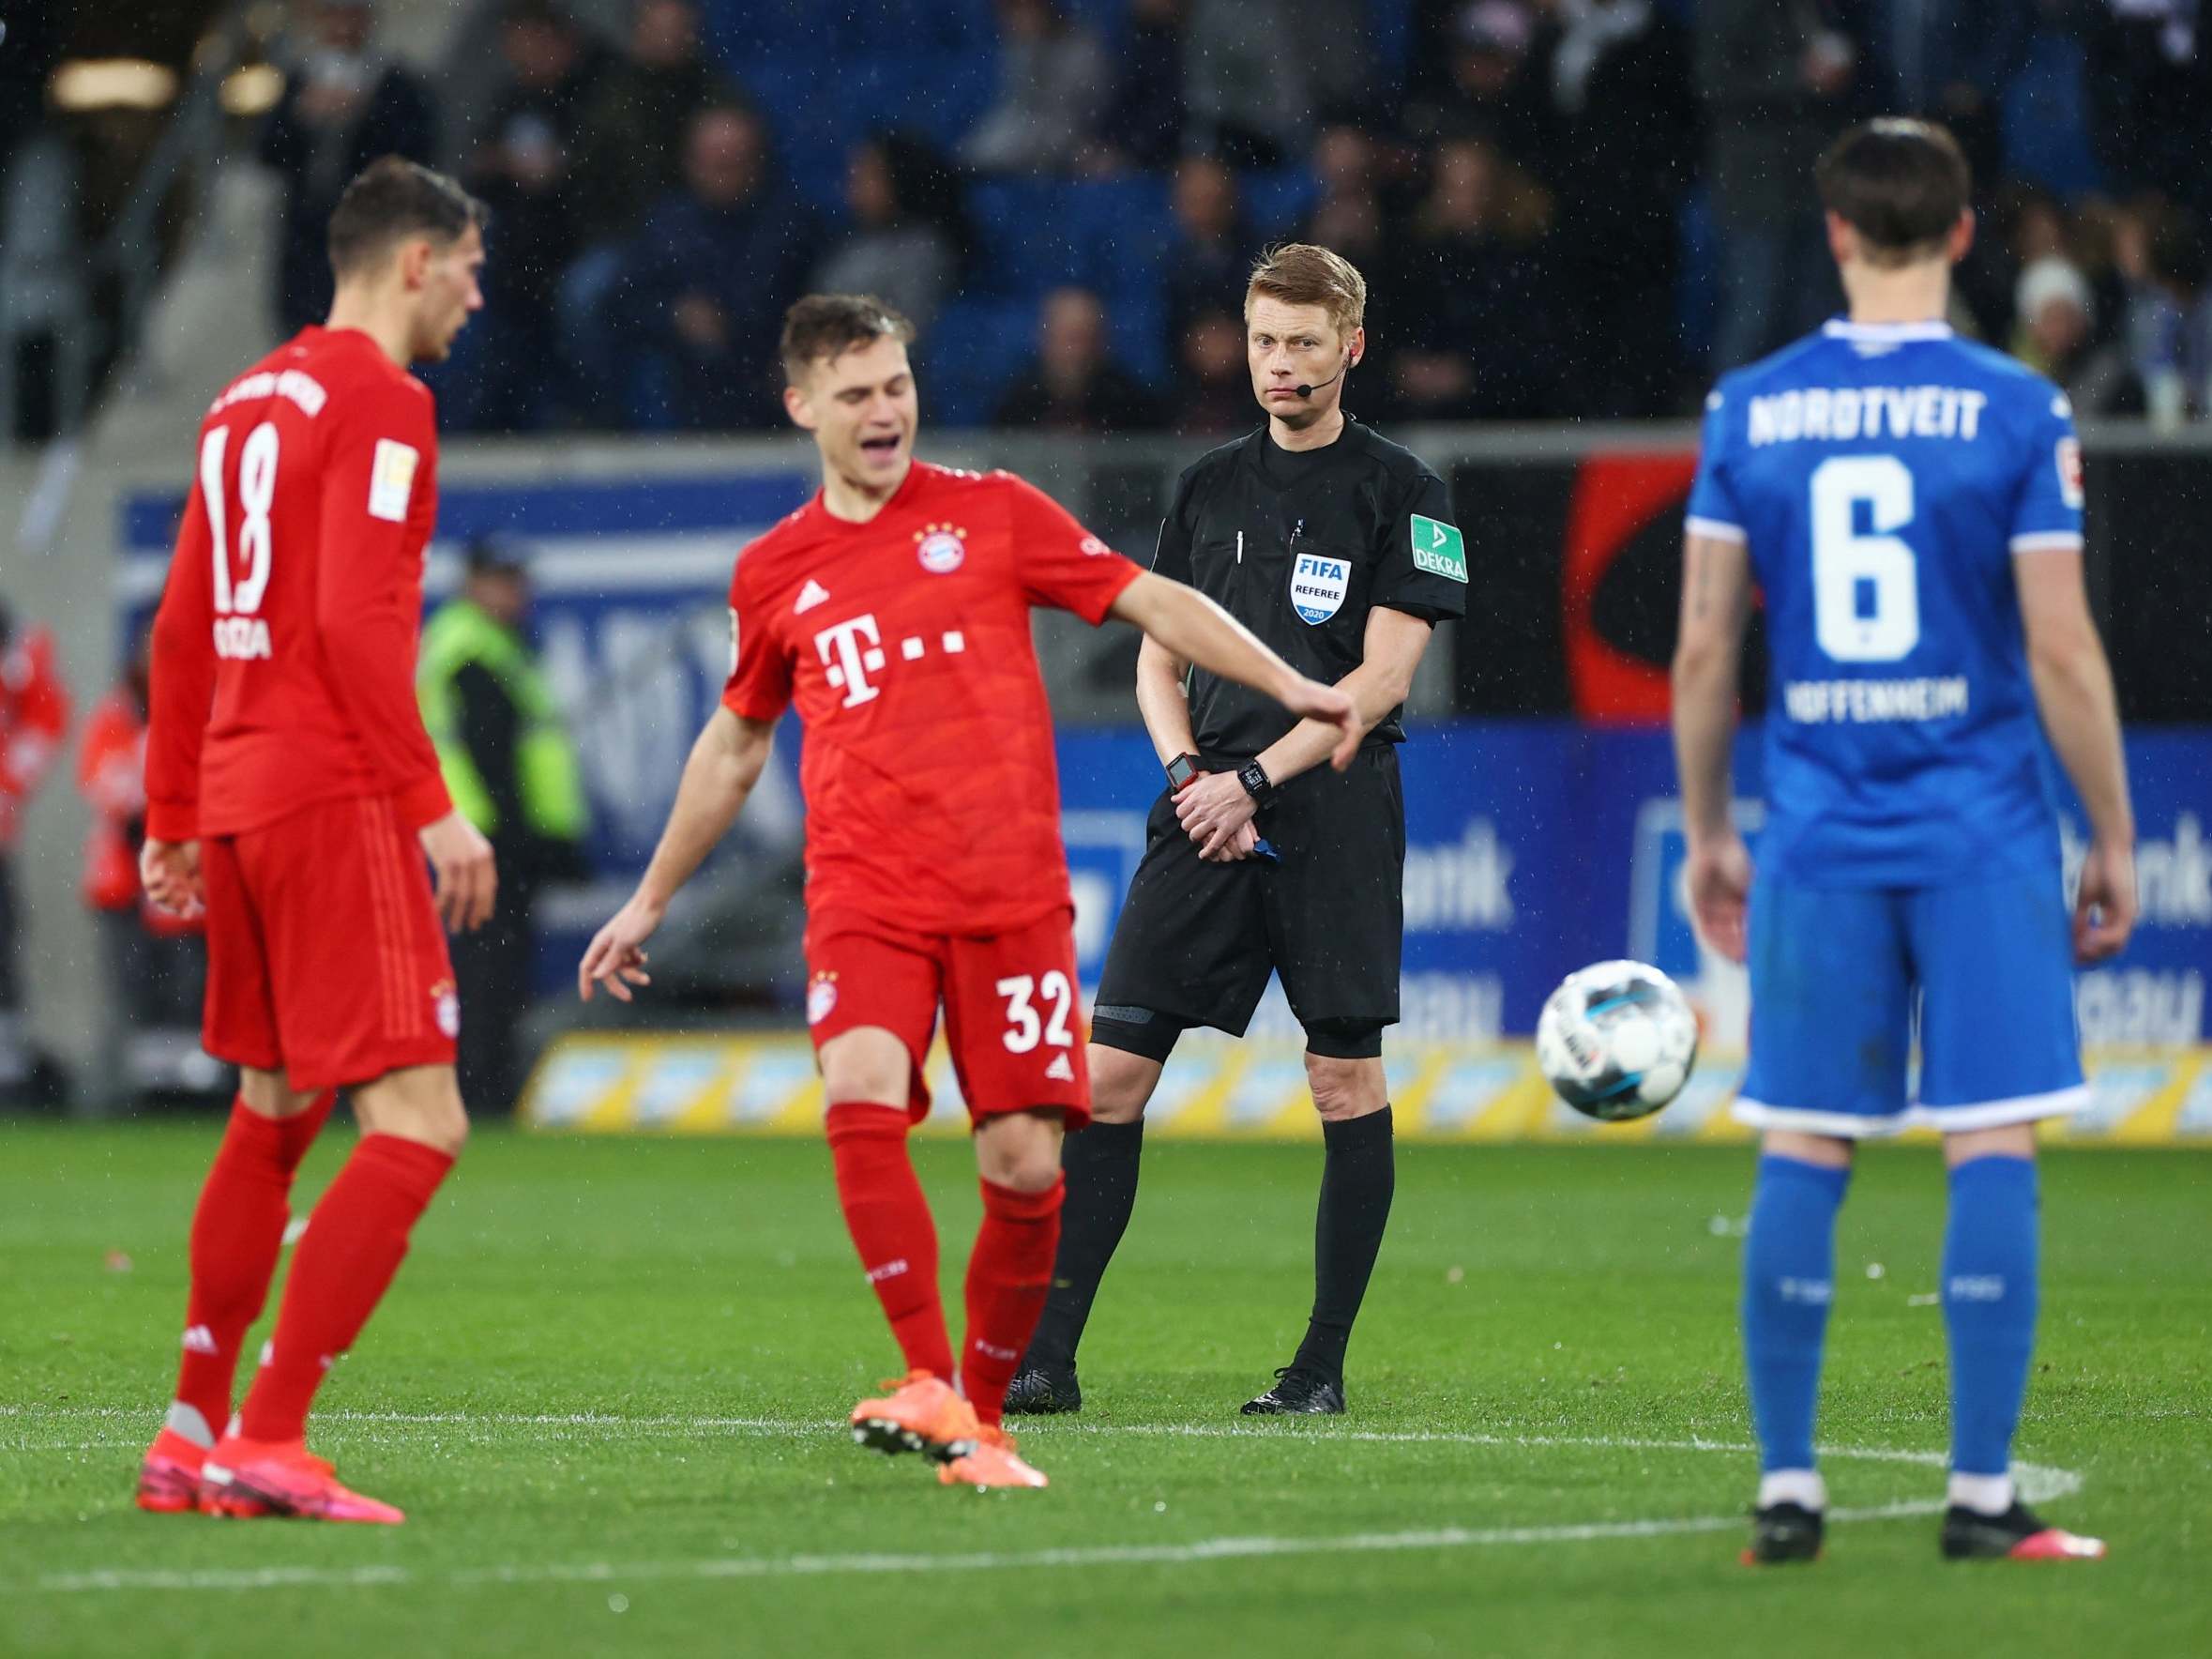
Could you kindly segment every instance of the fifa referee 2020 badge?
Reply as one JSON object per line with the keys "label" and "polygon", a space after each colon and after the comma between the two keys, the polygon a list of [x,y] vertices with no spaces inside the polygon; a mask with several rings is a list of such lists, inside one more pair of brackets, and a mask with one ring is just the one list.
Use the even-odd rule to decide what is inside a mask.
{"label": "fifa referee 2020 badge", "polygon": [[1050,1300],[1007,1408],[1047,1413],[1080,1408],[1075,1355],[1096,1292],[1134,1208],[1145,1107],[1180,1033],[1203,1026],[1242,1036],[1273,973],[1306,1034],[1305,1064],[1325,1135],[1313,1301],[1305,1336],[1273,1384],[1241,1408],[1246,1414],[1341,1412],[1345,1349],[1388,1218],[1395,1171],[1381,1035],[1399,1016],[1404,814],[1395,747],[1405,738],[1401,708],[1435,622],[1465,613],[1466,555],[1445,482],[1417,458],[1344,412],[1343,389],[1365,352],[1365,281],[1348,261],[1320,246],[1275,248],[1253,270],[1245,298],[1249,368],[1264,424],[1201,458],[1181,476],[1160,532],[1153,569],[1201,588],[1306,675],[1352,693],[1368,733],[1356,762],[1342,775],[1325,767],[1331,733],[1145,642],[1139,657],[1137,701],[1167,775],[1098,987],[1090,1050],[1094,1124],[1066,1142],[1067,1207]]}

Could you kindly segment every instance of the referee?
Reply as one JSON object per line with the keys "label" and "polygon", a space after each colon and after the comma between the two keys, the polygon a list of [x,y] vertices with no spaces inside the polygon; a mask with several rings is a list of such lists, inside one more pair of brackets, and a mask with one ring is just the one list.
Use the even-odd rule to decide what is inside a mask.
{"label": "referee", "polygon": [[1179,479],[1153,567],[1210,595],[1303,672],[1353,693],[1369,730],[1363,751],[1346,774],[1328,769],[1331,730],[1310,722],[1292,725],[1265,699],[1187,665],[1148,639],[1138,658],[1137,701],[1168,778],[1103,972],[1089,1046],[1093,1126],[1065,1143],[1066,1208],[1050,1301],[1007,1402],[1008,1410],[1047,1414],[1081,1408],[1074,1356],[1098,1287],[1134,1207],[1145,1107],[1180,1033],[1198,1025],[1242,1035],[1273,970],[1306,1034],[1305,1064],[1326,1145],[1316,1226],[1314,1299],[1305,1338],[1273,1386],[1242,1407],[1244,1414],[1342,1412],[1345,1348],[1386,1226],[1394,1187],[1392,1128],[1381,1052],[1383,1029],[1399,1019],[1404,818],[1397,756],[1402,704],[1435,620],[1464,614],[1466,562],[1444,482],[1414,455],[1347,417],[1341,405],[1344,376],[1364,354],[1365,280],[1346,259],[1317,246],[1278,247],[1253,269],[1245,300],[1250,369],[1265,426],[1203,457]]}

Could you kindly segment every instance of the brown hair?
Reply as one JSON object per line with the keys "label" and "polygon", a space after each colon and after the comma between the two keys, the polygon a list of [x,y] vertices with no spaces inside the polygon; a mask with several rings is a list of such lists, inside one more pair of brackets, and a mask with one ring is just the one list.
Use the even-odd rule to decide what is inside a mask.
{"label": "brown hair", "polygon": [[1837,140],[1816,165],[1815,177],[1821,202],[1857,231],[1871,263],[1886,266],[1901,265],[1937,252],[1970,204],[1971,172],[1957,140],[1941,125],[1917,119],[1882,118],[1858,124]]}
{"label": "brown hair", "polygon": [[786,312],[779,348],[788,383],[796,385],[813,363],[833,360],[849,351],[863,349],[885,336],[911,344],[916,335],[915,327],[902,314],[871,295],[809,295],[795,302]]}
{"label": "brown hair", "polygon": [[341,280],[363,269],[401,238],[422,235],[444,246],[456,241],[473,225],[481,228],[488,221],[488,208],[450,177],[396,156],[387,156],[371,163],[348,184],[332,213],[326,231],[326,251],[335,275]]}
{"label": "brown hair", "polygon": [[1365,281],[1350,261],[1328,250],[1312,244],[1286,243],[1268,249],[1252,267],[1244,307],[1248,320],[1252,300],[1265,296],[1291,305],[1318,305],[1325,308],[1333,326],[1346,338],[1362,326],[1367,291]]}

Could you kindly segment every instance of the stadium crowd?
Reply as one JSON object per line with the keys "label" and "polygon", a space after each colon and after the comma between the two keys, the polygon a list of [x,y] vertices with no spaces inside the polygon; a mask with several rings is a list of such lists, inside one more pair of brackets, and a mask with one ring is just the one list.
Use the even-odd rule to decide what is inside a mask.
{"label": "stadium crowd", "polygon": [[1961,280],[1957,322],[2061,379],[2086,414],[2146,413],[2170,425],[2212,411],[2212,180],[2196,153],[2212,122],[2212,50],[2199,0],[476,0],[452,61],[432,74],[385,49],[374,0],[301,0],[280,100],[260,128],[258,154],[284,177],[286,206],[273,311],[286,331],[322,313],[321,229],[340,183],[387,151],[453,167],[495,206],[490,312],[438,389],[457,430],[769,428],[780,420],[770,350],[782,307],[809,287],[878,291],[917,320],[938,422],[1204,434],[1241,424],[1238,275],[1265,243],[1295,235],[1342,250],[1371,276],[1375,363],[1358,389],[1361,413],[1387,419],[1629,419],[1689,412],[1708,377],[1790,339],[1838,302],[1804,179],[1821,145],[1850,120],[1879,111],[1936,114],[1962,135],[1976,167],[1984,234]]}

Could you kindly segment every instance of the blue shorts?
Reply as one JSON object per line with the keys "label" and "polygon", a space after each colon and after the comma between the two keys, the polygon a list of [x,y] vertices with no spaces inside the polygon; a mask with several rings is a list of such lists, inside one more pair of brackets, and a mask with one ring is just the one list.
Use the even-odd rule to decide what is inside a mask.
{"label": "blue shorts", "polygon": [[[1749,915],[1750,998],[1750,1061],[1734,1115],[1757,1127],[1858,1138],[1920,1123],[1951,1134],[2071,1113],[2087,1103],[2074,1008],[2070,922],[2058,873],[2030,876],[2010,875],[1979,884],[1912,889],[1811,888],[1760,876],[1753,881]],[[1916,1099],[1909,1065],[1917,1034],[1920,1059]]]}

